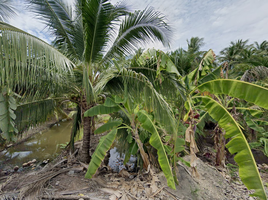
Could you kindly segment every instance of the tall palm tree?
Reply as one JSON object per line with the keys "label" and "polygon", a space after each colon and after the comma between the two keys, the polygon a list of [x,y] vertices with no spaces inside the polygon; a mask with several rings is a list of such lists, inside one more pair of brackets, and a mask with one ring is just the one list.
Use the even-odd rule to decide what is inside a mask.
{"label": "tall palm tree", "polygon": [[[50,46],[51,51],[55,51],[65,58],[68,65],[57,63],[57,58],[51,58],[49,64],[54,64],[60,67],[68,66],[74,63],[75,67],[74,73],[76,79],[70,84],[64,85],[67,93],[71,93],[70,98],[78,104],[82,116],[85,111],[96,104],[96,97],[101,91],[94,88],[99,79],[98,79],[103,70],[103,66],[111,63],[113,57],[116,59],[133,51],[143,43],[152,40],[159,40],[165,45],[169,45],[169,36],[170,32],[168,26],[161,13],[157,12],[150,8],[132,13],[128,12],[125,6],[119,5],[113,5],[107,0],[77,0],[71,5],[61,0],[29,0],[32,10],[49,28],[51,32],[55,37],[53,44],[54,48]],[[84,132],[81,159],[84,162],[89,162],[90,158],[89,152],[90,144],[90,137],[94,130],[94,117],[82,117],[83,128]],[[52,52],[45,52],[46,58]],[[31,46],[30,53],[35,46]],[[13,58],[17,61],[20,58]],[[25,64],[28,60],[23,60]]]}

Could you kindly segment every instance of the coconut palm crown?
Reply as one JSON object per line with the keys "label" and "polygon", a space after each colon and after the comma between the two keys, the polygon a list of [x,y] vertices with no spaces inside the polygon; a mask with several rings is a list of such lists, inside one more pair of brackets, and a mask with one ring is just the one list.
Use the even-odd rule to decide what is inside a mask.
{"label": "coconut palm crown", "polygon": [[[149,7],[141,11],[129,12],[125,6],[120,4],[113,5],[107,0],[75,0],[72,4],[68,4],[67,1],[59,0],[28,0],[31,9],[43,23],[47,25],[51,34],[55,36],[53,43],[53,47],[48,45],[36,38],[15,28],[15,27],[7,29],[8,24],[1,24],[0,29],[7,34],[6,38],[2,37],[1,42],[11,41],[5,46],[5,50],[10,49],[3,57],[16,51],[16,55],[12,59],[16,64],[12,63],[18,74],[22,74],[23,70],[19,67],[24,64],[32,69],[45,69],[50,72],[50,78],[52,79],[57,77],[66,83],[61,85],[62,94],[67,93],[72,100],[77,103],[82,114],[89,108],[96,104],[96,98],[98,94],[94,89],[100,74],[104,70],[104,66],[109,66],[112,60],[131,53],[141,45],[148,42],[158,40],[167,46],[169,45],[170,31],[168,24],[166,23],[163,15]],[[90,136],[94,130],[94,118],[90,117],[83,117],[82,121],[84,129],[83,144],[81,158],[82,162],[89,162],[90,158],[89,154],[90,140]],[[26,41],[25,48],[18,49],[8,46],[12,42],[18,42],[23,43],[22,37]],[[48,83],[50,90],[45,92],[47,97],[55,91],[59,91],[58,87]],[[35,49],[41,49],[40,53],[31,55],[26,52],[35,52]],[[3,61],[1,67],[9,70],[7,62]],[[66,78],[71,74],[75,74],[75,81]],[[34,76],[37,70],[32,70],[29,75]],[[29,41],[33,40],[37,43],[30,45]],[[2,82],[6,81],[8,76],[2,78]],[[39,90],[36,88],[34,92],[28,92],[28,94],[34,93]],[[8,35],[15,35],[16,38],[8,37]],[[44,56],[37,61],[37,56]],[[37,79],[35,78],[34,84],[37,84]],[[23,54],[25,59],[20,59]],[[19,83],[14,83],[18,88]],[[53,83],[59,82],[54,79]],[[75,69],[70,72],[70,68]],[[14,86],[10,91],[14,91]]]}

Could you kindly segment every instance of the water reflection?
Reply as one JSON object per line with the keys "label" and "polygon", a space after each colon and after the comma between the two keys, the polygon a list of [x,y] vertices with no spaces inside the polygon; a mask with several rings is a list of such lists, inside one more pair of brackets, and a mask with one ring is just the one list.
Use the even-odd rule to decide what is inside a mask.
{"label": "water reflection", "polygon": [[60,126],[54,126],[47,131],[35,135],[29,140],[14,147],[8,149],[0,153],[0,170],[6,165],[16,165],[20,166],[24,163],[29,161],[35,158],[38,162],[47,159],[53,159],[60,151],[60,144],[65,144],[69,141],[72,123],[71,121],[60,122]]}

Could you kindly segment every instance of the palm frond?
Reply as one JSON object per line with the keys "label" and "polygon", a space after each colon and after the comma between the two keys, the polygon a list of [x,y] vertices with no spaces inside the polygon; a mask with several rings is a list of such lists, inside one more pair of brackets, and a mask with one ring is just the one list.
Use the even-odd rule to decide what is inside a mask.
{"label": "palm frond", "polygon": [[58,51],[43,41],[19,29],[0,21],[0,30],[1,34],[0,41],[0,86],[8,86],[13,91],[21,95],[27,94],[30,96],[34,96],[39,88],[39,94],[46,96],[50,93],[58,91],[60,85],[66,84],[66,80],[69,75],[72,74],[73,63],[66,57]]}
{"label": "palm frond", "polygon": [[117,57],[121,55],[125,55],[132,52],[137,49],[140,45],[144,45],[144,43],[157,40],[161,42],[167,46],[169,45],[170,31],[169,27],[161,13],[155,11],[150,7],[149,7],[142,11],[137,11],[126,16],[124,20],[120,26],[119,32],[113,44],[107,52],[104,57],[103,61],[105,62],[114,57]]}
{"label": "palm frond", "polygon": [[[66,1],[60,0],[28,0],[32,8],[32,12],[36,14],[39,19],[50,29],[52,35],[56,37],[53,42],[56,47],[61,50],[64,54],[73,59],[77,58],[79,55],[75,48],[73,39],[74,35],[73,34],[79,32],[77,31],[75,32],[73,31],[81,27],[74,24],[73,21],[73,10],[71,6]],[[77,37],[79,35],[76,35],[76,39]],[[83,31],[80,29],[79,31]]]}
{"label": "palm frond", "polygon": [[154,111],[154,115],[156,120],[162,124],[165,125],[167,130],[172,133],[174,130],[175,125],[174,118],[172,111],[168,104],[164,99],[155,89],[152,83],[148,79],[147,77],[142,74],[129,69],[123,68],[119,73],[117,69],[112,68],[103,73],[99,80],[101,80],[95,87],[95,91],[100,91],[106,89],[110,91],[116,92],[116,94],[127,95],[130,99],[135,98],[135,102],[144,106],[149,113]]}
{"label": "palm frond", "polygon": [[9,19],[11,17],[15,15],[16,15],[16,11],[14,7],[10,1],[11,0],[0,0],[0,21],[5,21]]}
{"label": "palm frond", "polygon": [[85,39],[85,46],[84,57],[86,62],[90,62],[92,63],[98,61],[102,56],[103,51],[105,47],[109,41],[110,36],[109,32],[113,27],[113,22],[117,19],[123,14],[125,13],[125,8],[120,6],[115,7],[107,0],[82,0],[82,9],[83,23]]}
{"label": "palm frond", "polygon": [[260,66],[253,68],[245,71],[242,77],[241,78],[242,81],[253,82],[263,80],[267,80],[268,74],[268,68],[263,66]]}
{"label": "palm frond", "polygon": [[52,114],[54,110],[56,105],[54,100],[52,99],[43,99],[45,100],[34,101],[30,102],[20,103],[15,111],[16,117],[15,123],[19,133],[21,133],[31,126],[35,126],[40,123],[47,121],[47,117]]}

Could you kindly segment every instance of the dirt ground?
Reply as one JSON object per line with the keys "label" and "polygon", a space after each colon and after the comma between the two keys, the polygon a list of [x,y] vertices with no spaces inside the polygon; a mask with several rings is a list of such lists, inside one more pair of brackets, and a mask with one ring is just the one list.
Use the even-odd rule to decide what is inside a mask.
{"label": "dirt ground", "polygon": [[[251,200],[256,199],[249,196],[250,193],[240,181],[236,171],[232,171],[228,168],[216,169],[209,160],[205,162],[198,158],[197,161],[197,170],[200,177],[193,177],[191,174],[191,169],[182,163],[178,163],[177,176],[180,184],[176,186],[176,190],[170,189],[167,185],[166,180],[163,173],[153,169],[148,172],[142,172],[134,173],[123,170],[118,173],[113,172],[109,167],[102,165],[97,174],[91,179],[85,179],[84,177],[88,166],[79,162],[76,158],[77,151],[81,148],[81,142],[76,143],[76,153],[72,154],[64,152],[56,159],[44,167],[28,168],[21,172],[14,172],[7,175],[0,174],[0,200],[23,199],[29,200],[38,199],[56,199],[99,200],[106,199],[117,200],[127,200],[136,199],[141,200],[145,199],[168,200],[170,199],[183,200]],[[259,165],[260,172],[265,185],[268,183],[268,167],[265,165]],[[92,144],[98,144],[99,137],[94,137]],[[186,155],[185,160],[190,159]],[[213,151],[206,149],[211,153]]]}

